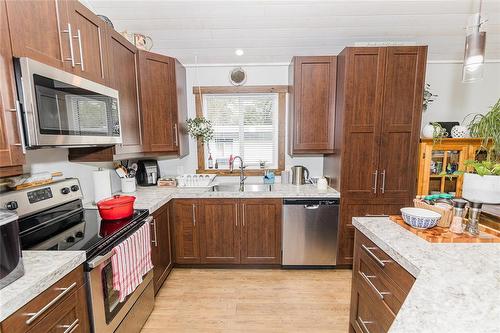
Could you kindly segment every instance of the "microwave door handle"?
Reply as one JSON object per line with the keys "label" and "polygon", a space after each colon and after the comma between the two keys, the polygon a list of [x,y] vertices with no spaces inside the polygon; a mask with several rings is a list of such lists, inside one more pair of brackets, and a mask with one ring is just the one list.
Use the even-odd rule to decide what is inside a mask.
{"label": "microwave door handle", "polygon": [[21,142],[19,144],[15,144],[21,146],[23,155],[24,154],[26,154],[26,148],[24,135],[23,128],[23,122],[22,117],[21,108],[19,100],[15,100],[15,108],[10,110],[11,111],[16,113],[16,118],[17,120],[19,137]]}

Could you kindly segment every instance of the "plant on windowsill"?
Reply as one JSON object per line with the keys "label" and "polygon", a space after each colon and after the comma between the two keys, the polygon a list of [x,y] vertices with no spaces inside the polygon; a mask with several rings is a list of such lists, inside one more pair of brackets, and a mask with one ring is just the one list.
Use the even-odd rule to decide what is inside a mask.
{"label": "plant on windowsill", "polygon": [[489,112],[483,115],[479,114],[475,115],[468,127],[472,137],[482,138],[481,147],[488,151],[487,160],[483,161],[470,160],[463,163],[467,167],[472,167],[476,173],[468,172],[464,172],[463,189],[463,197],[468,200],[494,204],[500,204],[500,99],[492,106]]}
{"label": "plant on windowsill", "polygon": [[200,139],[202,143],[207,143],[213,139],[214,133],[213,127],[211,121],[203,117],[194,117],[196,118],[191,118],[187,120],[187,128],[188,132],[192,137],[196,139]]}

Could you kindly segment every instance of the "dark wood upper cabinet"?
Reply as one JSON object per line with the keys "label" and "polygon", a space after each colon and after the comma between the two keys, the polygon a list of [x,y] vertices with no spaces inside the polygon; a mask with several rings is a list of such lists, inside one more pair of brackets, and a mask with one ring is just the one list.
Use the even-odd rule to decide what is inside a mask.
{"label": "dark wood upper cabinet", "polygon": [[[418,158],[417,153],[421,117],[427,47],[423,46],[405,47],[350,47],[343,50],[338,56],[337,95],[335,125],[335,154],[324,156],[324,175],[330,177],[330,185],[342,193],[343,200],[340,215],[341,220],[339,234],[339,264],[352,264],[352,254],[354,230],[350,222],[353,216],[362,216],[366,214],[396,214],[402,206],[409,205],[416,192],[416,186]],[[366,206],[369,211],[365,211],[360,205]]]}
{"label": "dark wood upper cabinet", "polygon": [[[144,137],[145,152],[173,154],[183,157],[188,154],[187,137],[184,127],[187,116],[187,103],[182,100],[186,98],[185,69],[176,59],[162,55],[144,51],[139,51],[140,103]],[[181,141],[180,136],[184,136]]]}
{"label": "dark wood upper cabinet", "polygon": [[71,24],[74,62],[66,62],[66,70],[72,72],[77,75],[102,84],[108,84],[107,72],[106,65],[105,32],[107,28],[107,24],[81,3],[78,1],[67,1],[68,19]]}
{"label": "dark wood upper cabinet", "polygon": [[151,238],[152,242],[152,252],[151,254],[153,266],[153,273],[154,291],[156,295],[173,267],[173,260],[171,248],[170,221],[170,204],[166,204],[158,210],[153,213],[153,221],[151,222],[152,236]]}
{"label": "dark wood upper cabinet", "polygon": [[20,130],[18,126],[18,114],[16,108],[16,100],[17,100],[12,61],[12,55],[11,42],[7,17],[6,4],[3,0],[0,3],[0,177],[4,177],[22,174],[22,166],[25,161],[25,156],[22,150],[21,141]]}
{"label": "dark wood upper cabinet", "polygon": [[61,0],[49,1],[28,0],[28,1],[6,1],[10,32],[12,39],[12,49],[14,57],[28,57],[46,64],[62,69],[65,67],[65,63],[69,63],[71,56],[69,48],[70,38],[68,31],[68,6],[70,2]]}
{"label": "dark wood upper cabinet", "polygon": [[215,263],[219,264],[230,263],[240,263],[240,244],[239,233],[240,227],[238,219],[238,199],[206,199],[201,201],[200,208],[199,228],[200,236],[200,247],[201,263]]}
{"label": "dark wood upper cabinet", "polygon": [[281,249],[282,205],[282,199],[242,199],[240,204],[241,210],[241,263],[250,264],[281,264]]}
{"label": "dark wood upper cabinet", "polygon": [[174,228],[173,235],[175,259],[175,263],[184,264],[195,264],[200,263],[200,248],[198,232],[199,224],[199,204],[198,200],[185,199],[181,200],[175,200],[173,204],[173,216],[174,220],[172,224]]}
{"label": "dark wood upper cabinet", "polygon": [[334,152],[334,127],[336,83],[336,72],[337,64],[335,56],[315,56],[313,57],[294,57],[289,68],[289,128],[288,132],[289,154],[325,154]]}

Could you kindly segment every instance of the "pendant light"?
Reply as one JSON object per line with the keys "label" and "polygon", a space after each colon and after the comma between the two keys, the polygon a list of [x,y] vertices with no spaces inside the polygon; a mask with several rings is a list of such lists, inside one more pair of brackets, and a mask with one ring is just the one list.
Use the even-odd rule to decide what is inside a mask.
{"label": "pendant light", "polygon": [[474,82],[483,78],[483,69],[485,52],[486,36],[486,31],[482,29],[485,22],[481,17],[482,0],[479,1],[479,11],[470,17],[466,29],[466,35],[464,57],[462,76],[462,82],[467,83]]}

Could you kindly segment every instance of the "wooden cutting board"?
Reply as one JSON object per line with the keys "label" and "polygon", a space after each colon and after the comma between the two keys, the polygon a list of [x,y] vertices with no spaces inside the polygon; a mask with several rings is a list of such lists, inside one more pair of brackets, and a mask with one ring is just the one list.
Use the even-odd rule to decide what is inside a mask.
{"label": "wooden cutting board", "polygon": [[429,242],[436,243],[500,243],[500,232],[494,229],[479,224],[480,234],[479,236],[473,236],[469,233],[457,234],[453,233],[447,228],[437,226],[429,229],[416,229],[405,223],[401,216],[390,216],[391,220],[412,233]]}

